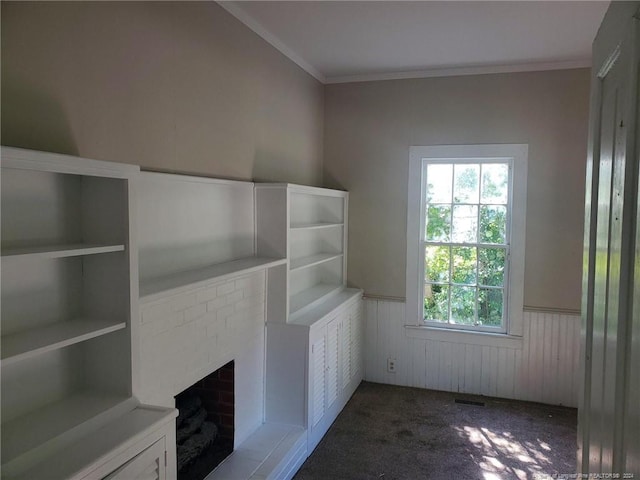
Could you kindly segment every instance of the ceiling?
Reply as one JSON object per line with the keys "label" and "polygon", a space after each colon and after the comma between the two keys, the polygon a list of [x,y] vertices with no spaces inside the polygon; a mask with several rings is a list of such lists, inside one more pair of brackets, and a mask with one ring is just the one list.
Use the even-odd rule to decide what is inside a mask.
{"label": "ceiling", "polygon": [[384,79],[583,67],[590,65],[591,44],[609,3],[600,1],[227,1],[218,3],[324,84]]}

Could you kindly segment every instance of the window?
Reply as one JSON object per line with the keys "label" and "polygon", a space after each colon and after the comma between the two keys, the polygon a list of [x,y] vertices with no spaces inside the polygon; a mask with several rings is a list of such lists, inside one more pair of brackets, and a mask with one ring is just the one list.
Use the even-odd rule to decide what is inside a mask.
{"label": "window", "polygon": [[409,202],[407,264],[407,308],[409,324],[461,330],[480,331],[521,335],[524,258],[524,220],[526,196],[526,145],[478,145],[463,146],[412,147],[409,181]]}

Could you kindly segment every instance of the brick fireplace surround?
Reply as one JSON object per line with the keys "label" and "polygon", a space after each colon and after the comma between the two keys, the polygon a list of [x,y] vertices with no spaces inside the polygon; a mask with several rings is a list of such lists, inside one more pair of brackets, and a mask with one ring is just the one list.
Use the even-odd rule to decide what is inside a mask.
{"label": "brick fireplace surround", "polygon": [[262,424],[264,397],[264,355],[265,335],[264,331],[265,271],[247,275],[191,289],[141,304],[141,326],[140,391],[138,396],[142,402],[159,405],[174,406],[174,399],[176,395],[232,360],[235,364],[235,419],[234,448],[241,443]]}
{"label": "brick fireplace surround", "polygon": [[290,478],[306,458],[307,446],[306,430],[301,426],[264,423],[265,383],[265,300],[266,271],[265,270],[214,282],[201,287],[176,291],[169,295],[142,299],[140,309],[140,366],[139,391],[133,393],[144,403],[173,407],[176,395],[229,362],[234,361],[234,396],[235,404],[233,452],[206,480]]}

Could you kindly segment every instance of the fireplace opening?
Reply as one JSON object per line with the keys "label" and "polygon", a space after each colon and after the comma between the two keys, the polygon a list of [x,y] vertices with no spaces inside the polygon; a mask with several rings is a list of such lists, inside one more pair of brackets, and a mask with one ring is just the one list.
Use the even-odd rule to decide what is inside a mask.
{"label": "fireplace opening", "polygon": [[214,469],[233,451],[234,432],[234,361],[231,361],[174,397],[179,414],[176,420],[176,429],[178,480],[202,480]]}

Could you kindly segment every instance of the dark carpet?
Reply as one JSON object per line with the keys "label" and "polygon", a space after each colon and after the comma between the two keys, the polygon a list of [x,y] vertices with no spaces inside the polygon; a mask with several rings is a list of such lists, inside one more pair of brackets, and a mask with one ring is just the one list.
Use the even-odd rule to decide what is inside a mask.
{"label": "dark carpet", "polygon": [[[553,475],[574,473],[576,469],[577,410],[533,403],[363,382],[321,442],[296,475],[294,480],[435,479],[489,480],[504,479],[545,479]],[[455,401],[482,402],[484,407]]]}

